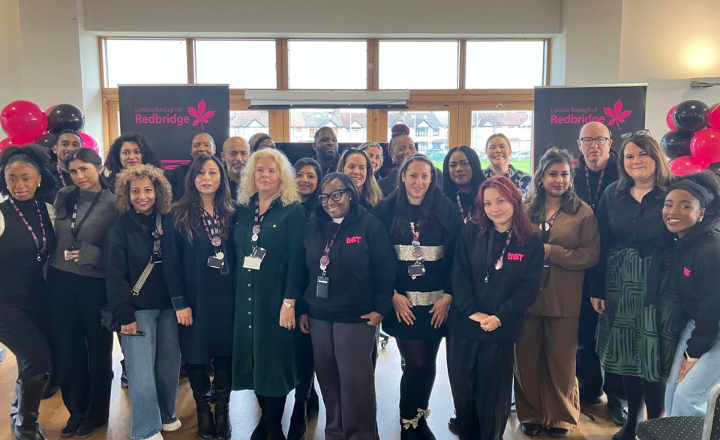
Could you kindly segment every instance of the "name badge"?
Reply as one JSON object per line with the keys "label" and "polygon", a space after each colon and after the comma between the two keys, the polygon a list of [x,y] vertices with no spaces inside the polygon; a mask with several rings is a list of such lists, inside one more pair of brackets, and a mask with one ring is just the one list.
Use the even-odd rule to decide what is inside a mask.
{"label": "name badge", "polygon": [[223,269],[225,265],[225,258],[221,259],[216,256],[213,255],[208,258],[207,262],[207,266],[211,268],[219,269]]}
{"label": "name badge", "polygon": [[316,297],[328,299],[329,283],[329,277],[323,276],[318,276],[317,279]]}
{"label": "name badge", "polygon": [[267,252],[264,248],[258,247],[253,252],[250,256],[245,256],[244,261],[243,268],[254,270],[260,270],[262,262]]}
{"label": "name badge", "polygon": [[424,262],[417,262],[408,267],[408,274],[413,280],[417,278],[417,277],[424,276],[425,274]]}

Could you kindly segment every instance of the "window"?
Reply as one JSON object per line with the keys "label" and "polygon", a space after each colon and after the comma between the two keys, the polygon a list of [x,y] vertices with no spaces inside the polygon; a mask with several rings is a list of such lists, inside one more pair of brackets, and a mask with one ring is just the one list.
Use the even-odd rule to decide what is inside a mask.
{"label": "window", "polygon": [[488,159],[485,153],[485,148],[487,140],[493,133],[504,133],[510,140],[512,152],[511,157],[511,162],[516,169],[530,173],[532,160],[532,125],[533,115],[531,111],[472,111],[471,146],[479,155],[484,169],[489,165]]}
{"label": "window", "polygon": [[379,41],[379,89],[458,89],[458,75],[459,45],[458,41]]}
{"label": "window", "polygon": [[449,117],[449,111],[388,111],[388,140],[390,137],[392,127],[397,124],[406,124],[410,129],[410,136],[413,140],[419,152],[426,153],[430,151],[434,152],[434,155],[427,154],[435,162],[439,157],[440,163],[444,159],[444,155],[448,149]]}
{"label": "window", "polygon": [[230,111],[230,136],[239,136],[249,140],[250,137],[257,133],[269,133],[269,112],[265,110],[249,110],[245,111]]}
{"label": "window", "polygon": [[105,81],[107,87],[116,87],[120,84],[188,84],[186,43],[186,39],[107,39],[105,43],[106,76]]}
{"label": "window", "polygon": [[467,41],[466,74],[466,88],[470,89],[527,88],[544,85],[545,67],[545,43],[541,41]]}
{"label": "window", "polygon": [[367,89],[367,41],[334,41],[290,40],[288,44],[288,72],[290,89]]}
{"label": "window", "polygon": [[439,128],[433,128],[433,135],[434,137],[438,137],[440,132]]}
{"label": "window", "polygon": [[274,40],[195,40],[195,60],[196,82],[200,84],[229,84],[231,88],[242,89],[250,88],[255,89],[277,89],[276,58],[276,44]]}
{"label": "window", "polygon": [[321,127],[329,126],[335,130],[339,142],[346,142],[361,143],[367,141],[367,110],[363,109],[290,109],[291,137],[290,142],[305,142],[312,143],[314,140],[314,133]]}
{"label": "window", "polygon": [[428,127],[426,126],[424,127],[417,127],[416,132],[416,137],[427,137],[428,133]]}

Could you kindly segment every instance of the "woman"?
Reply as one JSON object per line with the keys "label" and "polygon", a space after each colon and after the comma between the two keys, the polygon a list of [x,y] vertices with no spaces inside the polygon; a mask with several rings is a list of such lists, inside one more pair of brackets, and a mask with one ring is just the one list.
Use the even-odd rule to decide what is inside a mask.
{"label": "woman", "polygon": [[455,201],[465,224],[467,223],[475,216],[476,202],[479,187],[485,179],[477,153],[471,148],[467,146],[459,146],[450,150],[446,156],[443,165],[444,192],[451,201]]}
{"label": "woman", "polygon": [[57,246],[49,259],[48,282],[51,292],[49,297],[51,330],[58,348],[58,360],[63,401],[70,414],[69,420],[61,431],[61,436],[88,437],[100,429],[108,421],[112,374],[112,334],[100,326],[100,311],[107,303],[103,247],[107,231],[117,217],[115,198],[102,173],[103,169],[100,156],[90,148],[78,148],[67,156],[68,171],[75,186],[64,187],[57,194],[54,208],[57,215],[55,226]]}
{"label": "woman", "polygon": [[543,251],[541,238],[535,232],[522,207],[522,195],[509,179],[499,176],[484,181],[480,186],[476,208],[479,214],[463,227],[456,248],[452,279],[455,299],[452,303],[449,324],[450,333],[447,344],[448,370],[458,421],[459,434],[461,439],[498,440],[502,438],[510,412],[514,354],[514,345],[523,324],[523,314],[536,298],[542,270]]}
{"label": "woman", "polygon": [[524,433],[537,436],[544,427],[552,437],[566,437],[577,426],[580,408],[578,385],[575,376],[575,365],[579,320],[585,270],[598,264],[600,250],[600,239],[596,217],[590,207],[578,197],[572,189],[572,157],[568,151],[552,148],[543,155],[533,177],[532,188],[526,204],[527,213],[536,231],[541,233],[544,245],[544,272],[537,299],[526,313],[523,326],[516,344],[515,383],[515,397],[518,417]]}
{"label": "woman", "polygon": [[[299,384],[299,372],[296,366],[296,329],[295,302],[301,296],[305,277],[303,241],[307,227],[307,222],[289,161],[283,153],[275,149],[263,149],[251,155],[242,184],[243,189],[238,198],[237,222],[233,237],[238,253],[234,343],[233,354],[233,390],[253,389],[262,409],[262,418],[251,439],[284,439],[281,424],[286,395]],[[305,424],[301,424],[301,438],[304,433]]]}
{"label": "woman", "polygon": [[397,339],[398,347],[405,362],[400,388],[400,401],[401,439],[435,439],[426,421],[430,413],[428,406],[436,371],[436,358],[441,340],[446,332],[445,323],[452,298],[450,286],[450,275],[456,238],[462,224],[462,218],[451,202],[436,186],[436,175],[433,171],[433,164],[427,157],[417,154],[407,158],[400,169],[401,185],[398,190],[378,204],[374,213],[384,224],[395,247],[397,266],[397,279],[392,300],[395,315],[384,322],[383,329]]}
{"label": "woman", "polygon": [[517,170],[509,163],[512,150],[510,142],[507,136],[501,133],[497,133],[490,136],[486,142],[485,152],[490,162],[490,166],[484,170],[485,177],[489,178],[493,176],[504,176],[510,179],[522,193],[523,199],[527,198],[529,188],[530,188],[532,177],[527,173]]}
{"label": "woman", "polygon": [[391,131],[391,137],[387,147],[388,153],[395,167],[383,178],[377,183],[385,197],[398,187],[398,177],[399,169],[406,157],[417,153],[416,147],[412,139],[409,135],[410,131],[408,126],[404,124],[396,124]]}
{"label": "woman", "polygon": [[337,171],[346,174],[352,179],[360,194],[359,204],[365,208],[370,209],[375,206],[384,197],[375,179],[372,164],[369,158],[363,151],[354,149],[347,149],[343,153],[338,163]]}
{"label": "woman", "polygon": [[[179,339],[181,354],[196,404],[199,435],[207,440],[216,436],[220,439],[231,438],[232,430],[228,415],[231,388],[232,340],[234,312],[234,288],[235,252],[231,236],[236,207],[232,201],[225,168],[215,156],[201,155],[192,162],[186,176],[184,195],[174,206],[164,222],[162,235],[163,271],[179,327]],[[208,393],[211,385],[207,366],[211,361],[214,367],[215,411],[214,420]]]}
{"label": "woman", "polygon": [[28,145],[24,147],[11,146],[5,149],[0,156],[0,168],[3,178],[0,182],[0,194],[8,198],[0,204],[0,276],[0,306],[3,315],[0,321],[0,342],[13,352],[17,360],[18,377],[10,415],[11,423],[10,427],[15,440],[47,440],[38,425],[38,412],[48,373],[51,369],[50,345],[47,338],[47,302],[48,288],[43,275],[43,269],[51,250],[55,245],[55,234],[52,226],[50,214],[52,207],[42,202],[42,196],[52,191],[56,183],[48,167],[50,158],[48,152],[38,145]]}
{"label": "woman", "polygon": [[601,198],[597,214],[601,236],[601,257],[593,290],[597,296],[591,299],[594,308],[599,314],[596,350],[604,370],[622,376],[628,402],[627,422],[613,438],[617,440],[634,439],[636,425],[643,420],[643,406],[647,405],[648,418],[660,418],[664,412],[665,382],[669,374],[681,327],[685,325],[674,284],[669,281],[672,234],[667,230],[662,217],[662,210],[667,189],[672,182],[672,176],[658,143],[645,130],[626,137],[620,149],[618,163],[620,179],[608,186]]}
{"label": "woman", "polygon": [[251,148],[251,154],[257,151],[268,148],[273,149],[277,148],[274,141],[270,135],[263,133],[255,133],[249,140],[249,144]]}
{"label": "woman", "polygon": [[131,405],[131,438],[161,440],[160,431],[175,431],[182,425],[175,415],[180,362],[177,320],[163,275],[161,241],[163,216],[169,213],[172,201],[171,187],[160,169],[150,165],[136,165],[117,174],[116,205],[121,215],[109,230],[105,242],[106,285],[109,309],[122,327],[119,333],[129,381],[132,385],[129,389]]}
{"label": "woman", "polygon": [[371,162],[374,176],[376,180],[380,180],[380,170],[382,167],[384,161],[384,157],[382,148],[379,143],[373,142],[366,142],[357,147],[367,155]]}
{"label": "woman", "polygon": [[306,217],[309,221],[311,215],[315,210],[319,203],[317,199],[317,195],[319,188],[319,183],[323,178],[321,167],[314,159],[308,158],[302,158],[294,164],[295,176],[295,181],[298,187],[298,191],[302,204],[305,209]]}
{"label": "woman", "polygon": [[349,176],[341,173],[331,173],[323,179],[319,196],[321,204],[311,221],[305,241],[305,259],[310,282],[304,296],[304,306],[300,320],[300,330],[311,335],[314,359],[326,409],[327,417],[325,435],[327,439],[376,439],[377,427],[373,358],[376,328],[390,311],[395,275],[394,252],[383,224],[359,205],[360,193]]}
{"label": "woman", "polygon": [[147,164],[163,169],[162,164],[156,153],[151,145],[149,145],[145,137],[139,133],[129,132],[124,133],[113,142],[108,153],[105,166],[108,172],[108,179],[113,189],[115,188],[115,182],[118,174],[124,169],[138,165]]}
{"label": "woman", "polygon": [[720,275],[714,263],[720,256],[720,179],[712,172],[702,172],[687,177],[671,186],[665,200],[663,217],[669,231],[677,235],[677,257],[672,267],[673,274],[678,283],[681,304],[689,321],[680,337],[669,379],[665,397],[665,408],[668,416],[702,416],[706,414],[708,399],[711,389],[720,382],[717,365],[720,361],[720,342],[718,338],[720,317]]}

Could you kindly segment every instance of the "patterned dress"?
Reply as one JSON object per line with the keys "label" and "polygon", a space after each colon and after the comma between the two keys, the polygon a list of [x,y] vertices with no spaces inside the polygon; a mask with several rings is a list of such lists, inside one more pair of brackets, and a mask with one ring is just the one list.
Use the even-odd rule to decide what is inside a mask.
{"label": "patterned dress", "polygon": [[[507,172],[504,176],[510,179],[520,191],[522,195],[524,201],[527,197],[528,193],[532,180],[532,176],[522,171],[517,170],[510,164]],[[485,179],[489,179],[491,177],[495,175],[490,166],[489,168],[484,169],[483,172]]]}

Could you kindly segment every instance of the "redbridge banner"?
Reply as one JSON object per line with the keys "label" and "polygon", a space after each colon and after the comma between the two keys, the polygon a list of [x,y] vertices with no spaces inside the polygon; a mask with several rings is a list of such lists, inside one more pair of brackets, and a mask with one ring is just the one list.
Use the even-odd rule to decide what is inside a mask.
{"label": "redbridge banner", "polygon": [[552,86],[535,88],[533,157],[535,166],[551,144],[568,150],[577,158],[580,154],[577,143],[582,126],[593,121],[601,122],[609,127],[614,149],[618,149],[622,143],[620,135],[645,129],[647,83],[627,85],[593,86]]}
{"label": "redbridge banner", "polygon": [[198,133],[205,132],[212,135],[219,150],[229,135],[230,116],[229,103],[229,85],[156,85],[124,86],[120,85],[119,90],[120,132],[138,132],[147,138],[149,143],[155,148],[164,164],[169,169],[190,161],[191,139]]}

